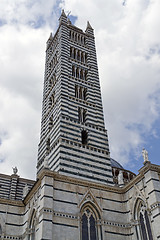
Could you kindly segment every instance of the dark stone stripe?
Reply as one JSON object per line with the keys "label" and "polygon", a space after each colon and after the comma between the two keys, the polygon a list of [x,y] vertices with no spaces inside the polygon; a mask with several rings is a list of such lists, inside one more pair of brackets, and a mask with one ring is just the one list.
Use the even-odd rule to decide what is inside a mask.
{"label": "dark stone stripe", "polygon": [[55,225],[63,226],[67,227],[78,228],[78,226],[72,225],[61,223],[53,222],[52,220],[46,219],[42,219],[40,222],[40,223],[44,221],[49,222]]}
{"label": "dark stone stripe", "polygon": [[[110,161],[106,155],[102,156],[99,155],[98,157],[98,151],[96,152],[97,154],[93,154],[95,153],[93,150],[94,153],[89,153],[86,151],[82,151],[84,150],[73,148],[72,150],[71,148],[64,145],[63,144],[63,148],[69,149],[70,151],[70,149],[77,153],[77,154],[73,154],[71,153],[69,154],[76,157],[80,157],[80,154],[80,153],[90,156],[90,159],[89,157],[87,158],[88,160],[92,159],[92,156],[97,158],[102,159],[105,161],[108,161],[106,160]],[[101,162],[96,160],[92,160],[92,161],[97,162],[104,165],[104,163],[105,162]],[[106,162],[105,163],[107,166],[110,166],[110,164]],[[61,153],[65,153],[67,152],[61,151],[59,152]],[[84,157],[82,157],[80,158],[84,158],[86,159],[85,155]],[[78,156],[76,155],[78,154]]]}
{"label": "dark stone stripe", "polygon": [[39,199],[42,200],[44,198],[48,198],[53,199],[53,197],[51,196],[44,195]]}
{"label": "dark stone stripe", "polygon": [[113,234],[117,235],[126,236],[132,236],[134,234],[132,233],[128,234],[115,232],[105,231],[105,233]]}
{"label": "dark stone stripe", "polygon": [[11,226],[20,227],[24,226],[27,222],[27,220],[25,223],[21,224],[8,223],[4,223],[7,225]]}
{"label": "dark stone stripe", "polygon": [[68,227],[77,228],[78,230],[78,226],[77,226],[66,224],[61,223],[51,222],[55,225],[63,226]]}
{"label": "dark stone stripe", "polygon": [[77,203],[63,200],[56,199],[52,199],[55,201],[69,204],[76,205],[77,205]]}
{"label": "dark stone stripe", "polygon": [[[107,178],[108,177],[110,178],[111,176],[107,174],[105,174],[101,172],[96,171],[96,165],[95,168],[94,166],[95,170],[86,169],[85,166],[84,167],[84,168],[83,168],[79,166],[75,166],[68,163],[69,164],[64,163],[60,163],[59,166],[62,166],[70,168],[76,169],[80,171],[87,172],[99,175],[99,176],[103,176]],[[111,172],[111,170],[109,169],[100,168],[100,170],[108,171]],[[88,164],[90,168],[91,166],[92,168],[92,166]],[[81,165],[85,165],[81,163],[82,164],[78,164]],[[66,161],[69,161],[67,158]],[[71,161],[69,162],[73,162],[75,161]],[[98,167],[97,169],[99,169]]]}
{"label": "dark stone stripe", "polygon": [[103,208],[103,210],[116,213],[124,214],[128,214],[130,211],[123,212],[121,211],[109,209]]}
{"label": "dark stone stripe", "polygon": [[53,199],[53,201],[64,203],[75,205],[77,205],[77,203],[63,200],[57,199],[55,199],[51,196],[43,195],[45,196],[41,196],[43,197],[39,200],[42,200],[44,198],[48,198]]}
{"label": "dark stone stripe", "polygon": [[[63,180],[61,179],[62,180],[57,179],[54,180],[58,182],[69,183],[65,180]],[[99,191],[100,187],[97,187],[93,186],[92,189],[96,189],[97,190],[98,189]],[[115,195],[116,194],[120,195],[123,193],[119,192],[115,192]],[[72,182],[72,185],[78,186],[77,185],[77,183]],[[109,192],[114,193],[113,191],[109,190],[106,191]],[[78,184],[80,186],[84,187],[84,185],[82,184]],[[89,182],[92,183],[94,184],[94,182]],[[112,184],[114,183],[112,182],[111,182]],[[105,191],[104,189],[103,191]],[[76,177],[76,179],[77,179],[77,178]],[[80,178],[80,180],[81,180],[81,179]],[[88,186],[88,185],[87,184],[87,186]]]}
{"label": "dark stone stripe", "polygon": [[160,215],[160,213],[159,213],[154,216],[152,217],[155,218]]}
{"label": "dark stone stripe", "polygon": [[126,203],[130,200],[125,200],[123,201],[111,199],[100,197],[96,197],[99,199],[103,199],[103,200],[115,202],[123,204],[121,203]]}
{"label": "dark stone stripe", "polygon": [[160,180],[158,179],[151,178],[151,180],[150,178],[147,182],[146,180],[146,184],[151,181],[156,181],[160,182]]}
{"label": "dark stone stripe", "polygon": [[[72,175],[80,176],[86,178],[99,181],[105,183],[109,184],[108,183],[114,184],[112,183],[114,182],[109,181],[99,178],[91,176],[86,175],[84,174],[72,172],[67,170],[61,169],[61,172],[68,173]],[[112,178],[112,176],[107,176],[110,178]]]}
{"label": "dark stone stripe", "polygon": [[45,187],[52,187],[53,189],[53,185],[48,184],[44,184],[41,188],[41,189]]}
{"label": "dark stone stripe", "polygon": [[[54,190],[64,192],[75,194],[77,194],[77,192],[75,192],[67,190],[59,189],[54,187]],[[83,195],[84,194],[78,193],[79,195]]]}
{"label": "dark stone stripe", "polygon": [[155,190],[153,190],[147,194],[149,195],[154,192],[156,192],[160,193],[160,190],[153,189]]}

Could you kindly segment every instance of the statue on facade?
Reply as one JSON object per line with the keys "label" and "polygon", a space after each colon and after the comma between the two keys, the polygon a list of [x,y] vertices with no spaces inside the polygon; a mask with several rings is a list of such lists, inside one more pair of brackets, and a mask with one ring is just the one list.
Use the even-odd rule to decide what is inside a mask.
{"label": "statue on facade", "polygon": [[144,165],[146,162],[149,162],[148,155],[148,153],[146,149],[144,148],[143,147],[142,153],[144,161]]}
{"label": "statue on facade", "polygon": [[48,161],[48,156],[45,156],[44,163],[44,168],[49,168]]}
{"label": "statue on facade", "polygon": [[123,172],[120,170],[118,176],[118,184],[120,187],[124,186]]}
{"label": "statue on facade", "polygon": [[17,175],[18,170],[16,166],[12,168],[13,170],[13,174],[16,175]]}

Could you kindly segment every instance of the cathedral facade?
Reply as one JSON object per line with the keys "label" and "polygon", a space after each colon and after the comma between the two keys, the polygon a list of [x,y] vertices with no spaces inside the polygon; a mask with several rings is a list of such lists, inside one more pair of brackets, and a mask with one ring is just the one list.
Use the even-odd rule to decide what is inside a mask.
{"label": "cathedral facade", "polygon": [[144,159],[144,164],[137,175],[125,169],[116,161],[110,157],[107,132],[104,125],[104,121],[95,45],[94,32],[88,21],[85,32],[73,25],[62,10],[59,22],[59,26],[53,37],[52,33],[47,42],[42,111],[40,142],[38,148],[37,171],[37,181],[19,178],[16,167],[11,175],[0,174],[0,239],[47,240],[153,240],[160,239],[160,166],[152,164],[148,159],[146,150],[143,151]]}

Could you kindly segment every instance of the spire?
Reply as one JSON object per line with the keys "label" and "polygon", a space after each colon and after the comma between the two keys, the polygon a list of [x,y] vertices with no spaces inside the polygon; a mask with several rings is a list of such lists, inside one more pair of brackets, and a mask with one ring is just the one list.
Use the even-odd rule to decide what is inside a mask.
{"label": "spire", "polygon": [[91,25],[89,21],[87,21],[87,26],[85,32],[91,35],[94,35],[93,28],[92,29]]}
{"label": "spire", "polygon": [[62,9],[62,11],[61,16],[66,17],[67,17],[64,11],[64,9]]}
{"label": "spire", "polygon": [[51,31],[49,39],[53,40],[52,39],[52,33]]}
{"label": "spire", "polygon": [[53,38],[52,33],[53,32],[51,32],[46,44],[47,44],[47,49],[48,47],[52,41]]}
{"label": "spire", "polygon": [[59,24],[63,23],[67,23],[67,17],[64,11],[64,10],[63,8],[61,15],[59,19]]}
{"label": "spire", "polygon": [[91,25],[89,21],[87,21],[87,26],[86,30],[88,28],[93,30],[93,27],[92,29]]}

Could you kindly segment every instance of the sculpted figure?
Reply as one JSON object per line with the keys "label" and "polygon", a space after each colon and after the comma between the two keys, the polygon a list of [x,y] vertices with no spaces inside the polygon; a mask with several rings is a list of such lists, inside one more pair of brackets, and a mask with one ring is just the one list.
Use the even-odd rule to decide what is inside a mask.
{"label": "sculpted figure", "polygon": [[144,148],[143,147],[142,154],[144,159],[144,163],[149,161],[148,157],[148,153],[146,149]]}
{"label": "sculpted figure", "polygon": [[13,174],[15,174],[16,175],[18,171],[17,167],[12,168],[13,170]]}
{"label": "sculpted figure", "polygon": [[118,182],[119,186],[123,186],[124,185],[123,174],[123,173],[120,169],[118,177]]}

